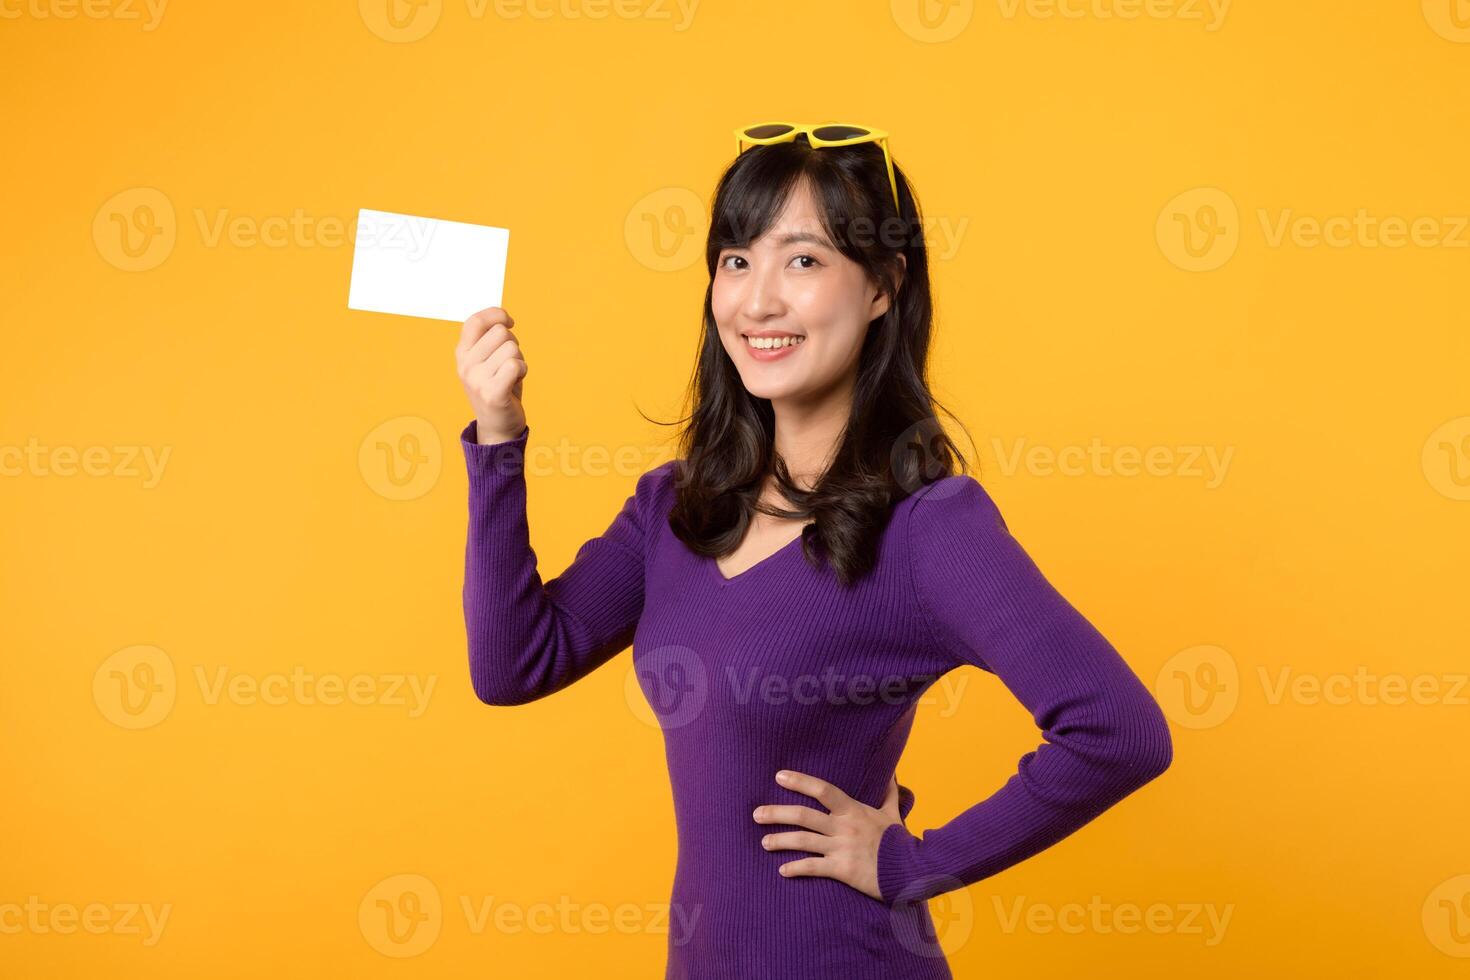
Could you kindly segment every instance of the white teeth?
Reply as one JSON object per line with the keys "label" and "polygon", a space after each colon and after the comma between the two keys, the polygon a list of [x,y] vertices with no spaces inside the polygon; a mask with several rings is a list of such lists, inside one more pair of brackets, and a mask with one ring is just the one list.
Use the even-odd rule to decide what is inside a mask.
{"label": "white teeth", "polygon": [[788,336],[779,337],[746,337],[748,344],[755,349],[774,349],[789,346],[794,346],[804,342],[804,337]]}

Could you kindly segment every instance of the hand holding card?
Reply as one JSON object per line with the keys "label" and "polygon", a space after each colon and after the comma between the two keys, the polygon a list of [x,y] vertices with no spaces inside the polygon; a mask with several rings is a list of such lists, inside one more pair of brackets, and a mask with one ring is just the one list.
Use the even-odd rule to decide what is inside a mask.
{"label": "hand holding card", "polygon": [[514,319],[504,310],[497,307],[479,311],[465,321],[456,350],[457,371],[476,416],[476,440],[481,446],[508,441],[520,435],[527,425],[521,401],[522,387],[521,380],[529,370],[512,331]]}

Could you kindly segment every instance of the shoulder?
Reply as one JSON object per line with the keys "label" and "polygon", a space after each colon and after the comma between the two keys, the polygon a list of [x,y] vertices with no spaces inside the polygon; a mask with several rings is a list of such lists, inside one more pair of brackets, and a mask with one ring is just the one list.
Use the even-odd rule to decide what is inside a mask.
{"label": "shoulder", "polygon": [[984,567],[1013,555],[1019,544],[1013,537],[997,503],[979,480],[967,474],[956,474],[929,483],[904,500],[901,515],[902,550],[914,578],[921,581],[950,574],[958,567]]}
{"label": "shoulder", "polygon": [[647,469],[639,478],[639,487],[640,491],[646,490],[650,492],[666,492],[674,487],[679,471],[679,466],[682,461],[678,459],[670,459]]}
{"label": "shoulder", "polygon": [[981,482],[969,474],[955,474],[927,483],[900,503],[898,516],[910,535],[957,534],[971,534],[979,532],[1005,532],[1007,528],[999,507]]}
{"label": "shoulder", "polygon": [[648,469],[638,477],[634,495],[640,508],[645,514],[653,515],[666,513],[672,505],[677,486],[680,459],[670,459]]}

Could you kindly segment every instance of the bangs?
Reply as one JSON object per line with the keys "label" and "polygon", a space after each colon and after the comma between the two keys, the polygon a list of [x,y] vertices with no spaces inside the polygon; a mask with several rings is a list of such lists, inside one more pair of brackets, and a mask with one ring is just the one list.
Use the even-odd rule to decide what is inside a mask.
{"label": "bangs", "polygon": [[773,225],[803,179],[808,180],[815,207],[824,233],[837,249],[852,258],[858,258],[859,250],[837,231],[844,222],[840,216],[863,214],[868,210],[856,189],[835,166],[838,155],[827,151],[812,152],[803,144],[788,143],[763,146],[746,151],[731,165],[714,203],[707,245],[708,264],[712,275],[722,248],[747,248]]}

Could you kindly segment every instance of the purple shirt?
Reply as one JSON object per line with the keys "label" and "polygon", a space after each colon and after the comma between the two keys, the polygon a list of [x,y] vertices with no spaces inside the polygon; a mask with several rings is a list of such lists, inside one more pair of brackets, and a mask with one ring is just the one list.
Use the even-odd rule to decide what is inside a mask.
{"label": "purple shirt", "polygon": [[[923,900],[992,876],[1065,837],[1169,767],[1173,748],[1166,720],[1151,693],[1108,641],[1052,587],[1014,538],[982,485],[967,474],[940,479],[897,503],[881,535],[877,564],[866,578],[844,589],[830,571],[807,563],[800,538],[728,580],[712,558],[695,555],[666,523],[675,493],[671,461],[647,471],[605,531],[581,545],[569,567],[543,583],[529,538],[523,465],[529,425],[514,440],[481,446],[472,421],[461,434],[469,478],[469,519],[463,596],[473,690],[488,705],[515,705],[552,695],[629,647],[640,684],[662,727],[678,834],[678,858],[672,887],[666,980],[914,980],[952,977]],[[880,807],[913,724],[915,702],[940,675],[967,664],[995,675],[1030,712],[1045,738],[1001,787],[942,826],[914,836],[902,822],[885,828],[878,854],[879,900],[831,877],[780,875],[777,867],[815,852],[763,849],[762,836],[804,827],[756,822],[751,814],[759,805],[789,803],[826,811],[814,798],[778,785],[773,776],[783,767],[821,777],[867,805]]]}

